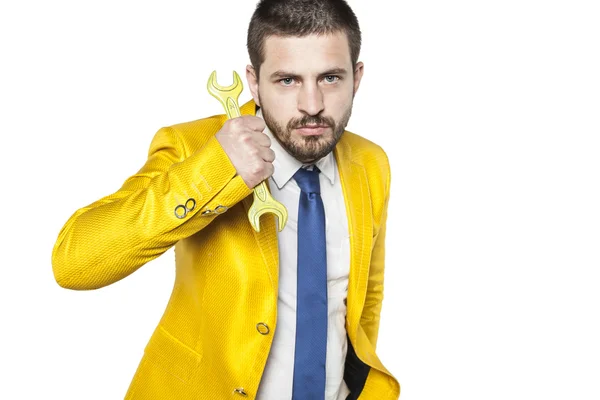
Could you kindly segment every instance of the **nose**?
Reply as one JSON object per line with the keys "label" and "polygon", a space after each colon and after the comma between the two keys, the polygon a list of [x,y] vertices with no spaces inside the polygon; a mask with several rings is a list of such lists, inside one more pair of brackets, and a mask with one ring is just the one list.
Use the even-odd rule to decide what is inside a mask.
{"label": "nose", "polygon": [[309,115],[316,115],[320,113],[324,109],[323,94],[319,87],[317,85],[303,84],[299,92],[298,103],[298,109],[303,112]]}

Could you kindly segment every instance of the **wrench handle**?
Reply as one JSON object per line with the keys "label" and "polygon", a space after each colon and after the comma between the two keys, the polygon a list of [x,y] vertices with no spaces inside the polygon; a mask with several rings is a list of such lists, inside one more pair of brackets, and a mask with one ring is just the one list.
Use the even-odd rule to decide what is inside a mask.
{"label": "wrench handle", "polygon": [[225,104],[226,114],[227,112],[228,119],[236,118],[241,116],[241,112],[237,101],[231,97],[227,97],[224,104]]}

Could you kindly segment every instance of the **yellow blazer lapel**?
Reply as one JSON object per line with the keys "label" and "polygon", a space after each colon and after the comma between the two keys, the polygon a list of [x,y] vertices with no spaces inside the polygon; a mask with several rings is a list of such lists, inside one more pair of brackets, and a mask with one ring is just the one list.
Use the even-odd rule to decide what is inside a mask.
{"label": "yellow blazer lapel", "polygon": [[350,339],[355,343],[355,337],[365,300],[368,280],[373,231],[372,220],[372,210],[366,171],[363,166],[353,160],[350,146],[345,133],[334,149],[334,153],[339,171],[347,213],[350,238],[350,267],[347,300],[347,329]]}
{"label": "yellow blazer lapel", "polygon": [[334,153],[338,167],[345,201],[350,237],[350,267],[347,300],[346,328],[349,338],[358,357],[369,365],[388,375],[392,376],[383,365],[372,348],[364,331],[359,329],[361,317],[367,293],[373,236],[373,218],[371,200],[365,167],[353,159],[349,136],[345,133],[334,149]]}

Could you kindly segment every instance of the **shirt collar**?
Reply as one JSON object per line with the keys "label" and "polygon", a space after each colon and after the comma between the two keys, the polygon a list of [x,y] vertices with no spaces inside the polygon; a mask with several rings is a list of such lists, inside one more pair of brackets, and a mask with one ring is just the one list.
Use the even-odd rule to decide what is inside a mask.
{"label": "shirt collar", "polygon": [[[304,166],[314,165],[312,164],[305,164],[296,159],[284,149],[278,141],[274,137],[267,125],[264,132],[271,140],[271,148],[275,154],[275,159],[273,163],[274,171],[272,177],[279,190],[291,179],[298,169]],[[319,169],[323,175],[327,177],[333,187],[335,182],[334,165],[334,159],[333,152],[329,152],[327,155],[318,160],[315,164]],[[256,116],[263,118],[261,109],[257,107]]]}

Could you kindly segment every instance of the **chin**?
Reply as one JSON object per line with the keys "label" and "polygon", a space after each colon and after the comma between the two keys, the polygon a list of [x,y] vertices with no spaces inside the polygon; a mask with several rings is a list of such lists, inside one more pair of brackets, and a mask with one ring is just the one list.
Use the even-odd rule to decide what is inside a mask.
{"label": "chin", "polygon": [[296,140],[295,139],[291,145],[286,145],[285,147],[288,152],[298,160],[304,163],[313,163],[326,156],[332,151],[336,143],[332,143],[332,137],[322,137],[308,136],[310,137],[303,136]]}

